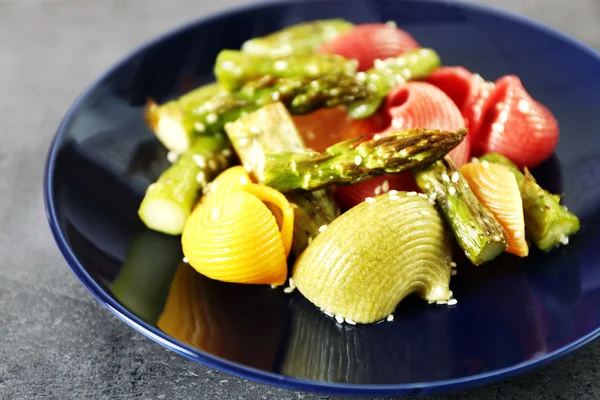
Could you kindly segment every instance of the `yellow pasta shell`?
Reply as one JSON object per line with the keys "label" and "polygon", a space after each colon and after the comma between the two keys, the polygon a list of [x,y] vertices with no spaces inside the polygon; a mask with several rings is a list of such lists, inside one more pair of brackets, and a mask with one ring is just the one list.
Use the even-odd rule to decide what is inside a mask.
{"label": "yellow pasta shell", "polygon": [[[191,214],[186,223],[182,237],[183,251],[189,262],[198,272],[212,279],[228,282],[255,284],[283,284],[287,277],[287,257],[291,243],[293,224],[293,210],[283,195],[273,189],[251,183],[250,179],[242,167],[234,167],[225,171],[214,181],[210,192]],[[269,202],[280,209],[282,219],[279,223],[269,208],[263,201]]]}

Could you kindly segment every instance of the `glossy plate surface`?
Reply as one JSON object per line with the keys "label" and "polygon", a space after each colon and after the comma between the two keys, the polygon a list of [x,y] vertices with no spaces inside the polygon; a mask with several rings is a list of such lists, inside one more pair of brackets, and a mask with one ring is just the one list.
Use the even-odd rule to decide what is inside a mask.
{"label": "glossy plate surface", "polygon": [[[482,384],[542,365],[589,342],[600,333],[600,141],[600,57],[595,51],[537,23],[487,8],[432,1],[353,0],[320,0],[307,2],[264,4],[222,14],[190,24],[138,49],[99,79],[76,102],[67,115],[49,152],[45,182],[45,198],[49,220],[58,244],[73,271],[96,298],[128,324],[159,343],[193,360],[251,379],[289,388],[335,394],[388,395],[430,393]],[[244,40],[308,19],[343,17],[356,23],[393,20],[425,46],[437,49],[445,65],[462,65],[492,81],[504,74],[517,74],[532,95],[550,108],[561,124],[561,140],[555,156],[534,172],[542,184],[553,191],[566,193],[565,202],[582,220],[582,230],[568,245],[545,256],[536,252],[524,261],[506,255],[493,264],[478,269],[463,266],[451,285],[459,304],[455,307],[434,307],[409,299],[397,309],[394,322],[371,326],[341,327],[313,307],[297,293],[290,295],[265,287],[224,284],[203,278],[182,262],[179,239],[146,231],[137,217],[137,208],[147,187],[166,166],[165,153],[141,119],[147,97],[162,102],[212,78],[212,66],[219,49],[238,48]]]}

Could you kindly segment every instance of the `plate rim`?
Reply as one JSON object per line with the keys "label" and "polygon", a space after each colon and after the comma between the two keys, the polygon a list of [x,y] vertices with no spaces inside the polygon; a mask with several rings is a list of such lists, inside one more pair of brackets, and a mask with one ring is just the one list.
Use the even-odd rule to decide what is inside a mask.
{"label": "plate rim", "polygon": [[[360,384],[334,383],[297,378],[251,367],[219,357],[184,344],[142,320],[126,308],[103,289],[88,273],[72,251],[61,229],[53,196],[56,158],[63,138],[71,121],[78,111],[81,105],[102,82],[117,70],[145,51],[171,38],[208,22],[237,14],[270,6],[319,2],[322,0],[260,0],[219,10],[189,20],[156,35],[130,50],[126,55],[120,58],[95,79],[76,97],[60,123],[46,155],[43,178],[43,197],[46,217],[54,239],[63,257],[75,275],[96,300],[127,325],[165,348],[193,361],[241,378],[287,389],[328,395],[377,396],[432,394],[476,387],[520,375],[545,366],[578,350],[600,337],[600,326],[566,345],[544,355],[509,367],[453,379],[395,384]],[[425,2],[436,5],[448,5],[498,17],[525,25],[561,40],[597,59],[600,67],[600,51],[570,35],[551,26],[531,18],[499,7],[460,1],[450,3],[446,0],[401,0],[398,4],[405,2]]]}

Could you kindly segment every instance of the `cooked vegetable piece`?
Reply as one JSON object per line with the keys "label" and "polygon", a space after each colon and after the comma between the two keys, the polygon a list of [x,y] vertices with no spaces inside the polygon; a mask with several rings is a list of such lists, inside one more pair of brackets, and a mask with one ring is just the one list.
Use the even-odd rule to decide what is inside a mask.
{"label": "cooked vegetable piece", "polygon": [[192,143],[195,120],[190,114],[191,109],[189,108],[201,103],[224,91],[217,83],[213,83],[202,86],[176,99],[161,105],[156,104],[153,100],[149,100],[146,108],[144,117],[146,122],[163,145],[170,150],[175,152],[181,154],[188,150]]}
{"label": "cooked vegetable piece", "polygon": [[[229,124],[225,128],[230,140],[246,169],[251,172],[252,176],[256,179],[256,171],[260,170],[265,161],[265,152],[272,151],[300,152],[304,150],[304,144],[286,108],[280,102],[262,108]],[[313,238],[319,234],[319,227],[330,224],[341,212],[328,191],[320,190],[303,193],[290,193],[286,194],[287,199],[296,206],[295,211],[292,251],[295,256],[299,256],[305,249]]]}
{"label": "cooked vegetable piece", "polygon": [[294,54],[311,54],[321,45],[333,39],[339,35],[352,29],[355,26],[351,23],[342,19],[329,19],[327,20],[317,20],[294,25],[262,37],[253,38],[245,42],[242,46],[242,51],[246,53],[274,57],[279,57],[288,56]]}
{"label": "cooked vegetable piece", "polygon": [[[292,207],[282,194],[268,187],[251,183],[250,178],[241,166],[235,166],[221,173],[212,183],[210,190],[194,210],[186,222],[182,237],[183,251],[189,262],[198,272],[212,279],[236,283],[281,285],[285,282],[287,275],[287,256],[291,247],[294,215]],[[269,203],[278,209],[281,216],[279,222],[265,203]]]}
{"label": "cooked vegetable piece", "polygon": [[420,48],[420,46],[412,36],[406,32],[390,24],[384,23],[369,23],[359,25],[347,32],[323,44],[317,51],[321,53],[336,54],[344,57],[348,59],[357,59],[359,62],[359,70],[364,71],[373,67],[376,60],[382,60],[399,56],[406,52]]}
{"label": "cooked vegetable piece", "polygon": [[412,292],[429,301],[448,301],[452,295],[449,289],[450,275],[451,249],[449,237],[445,231],[443,222],[434,207],[425,198],[400,193],[380,195],[351,209],[330,224],[312,243],[300,257],[294,267],[293,276],[295,285],[306,298],[320,308],[339,317],[359,323],[373,323],[388,317],[394,310],[399,302]]}
{"label": "cooked vegetable piece", "polygon": [[415,172],[416,181],[419,186],[438,207],[444,216],[458,243],[469,260],[477,266],[492,260],[499,256],[507,247],[506,235],[503,228],[490,211],[486,209],[474,194],[465,179],[459,172],[455,164],[448,156],[423,170]]}
{"label": "cooked vegetable piece", "polygon": [[118,275],[110,285],[111,291],[118,301],[143,320],[151,324],[155,324],[162,310],[169,291],[169,285],[182,258],[181,244],[178,238],[161,234],[150,230],[143,230],[135,235],[130,242],[125,259]]}
{"label": "cooked vegetable piece", "polygon": [[525,258],[529,253],[528,245],[525,236],[525,225],[523,211],[523,205],[517,181],[513,173],[506,166],[485,162],[479,163],[470,163],[461,167],[460,171],[469,183],[470,188],[483,205],[489,209],[504,229],[507,235],[508,245],[506,252]]}
{"label": "cooked vegetable piece", "polygon": [[247,84],[238,91],[233,93],[226,93],[222,92],[210,98],[195,102],[191,101],[187,103],[182,117],[174,117],[166,112],[155,113],[158,122],[153,124],[164,138],[163,143],[171,150],[181,153],[185,152],[196,137],[221,131],[227,122],[231,122],[248,113],[269,104],[280,101],[294,114],[305,114],[324,107],[333,107],[356,101],[367,99],[371,94],[365,84],[358,81],[355,77],[343,75],[325,75],[315,78],[306,77],[286,78],[278,78],[267,76]]}
{"label": "cooked vegetable piece", "polygon": [[441,158],[458,145],[466,135],[466,129],[450,132],[435,130],[413,129],[386,134],[379,137],[361,137],[341,142],[329,148],[324,152],[295,153],[283,152],[266,154],[264,164],[256,169],[256,176],[260,182],[284,192],[299,190],[314,190],[336,184],[346,184],[357,183],[385,173],[397,173],[424,166]]}
{"label": "cooked vegetable piece", "polygon": [[407,81],[421,79],[425,78],[439,67],[440,63],[440,59],[437,53],[431,49],[424,48],[412,51],[395,58],[390,58],[376,63],[375,67],[358,76],[364,79],[365,82],[373,93],[371,100],[357,102],[348,106],[350,114],[355,118],[364,118],[372,115],[379,107],[384,98],[390,93],[392,89],[402,84]]}
{"label": "cooked vegetable piece", "polygon": [[514,175],[520,188],[521,195],[523,202],[526,236],[541,250],[547,252],[560,245],[568,243],[568,238],[578,232],[580,228],[579,219],[560,204],[560,196],[551,194],[539,186],[527,169],[524,174],[507,158],[497,153],[489,153],[479,159],[494,163],[505,165]]}
{"label": "cooked vegetable piece", "polygon": [[312,54],[294,55],[273,58],[268,56],[255,55],[234,50],[222,50],[218,55],[214,69],[214,73],[219,83],[229,91],[236,91],[246,83],[260,78],[264,76],[282,77],[286,78],[315,77],[330,74],[337,75],[341,74],[350,76],[356,73],[358,61],[344,58],[336,55],[320,54]]}
{"label": "cooked vegetable piece", "polygon": [[232,151],[226,137],[222,133],[210,136],[203,136],[198,138],[191,149],[180,157],[173,165],[163,172],[157,181],[148,187],[147,191],[138,211],[140,217],[148,228],[171,235],[178,235],[182,233],[185,222],[197,201],[204,186],[228,166],[230,161]]}

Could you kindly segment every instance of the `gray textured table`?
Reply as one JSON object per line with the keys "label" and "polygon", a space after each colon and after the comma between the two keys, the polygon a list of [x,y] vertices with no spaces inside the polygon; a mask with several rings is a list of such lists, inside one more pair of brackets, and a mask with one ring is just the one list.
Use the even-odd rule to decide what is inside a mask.
{"label": "gray textured table", "polygon": [[[173,354],[127,327],[92,298],[71,272],[56,248],[46,222],[41,193],[42,172],[47,148],[64,113],[78,93],[106,68],[138,44],[185,21],[222,7],[240,4],[245,0],[221,0],[210,5],[208,0],[176,0],[169,2],[158,0],[0,0],[0,183],[0,375],[0,399],[54,398],[59,399],[114,399],[118,398],[163,399],[324,399],[328,397],[292,392],[245,381],[196,364]],[[435,397],[439,399],[600,399],[600,342],[596,342],[578,353],[542,370],[511,380],[470,391]],[[499,5],[530,16],[563,30],[600,49],[600,0],[529,0],[485,0],[480,2]]]}

